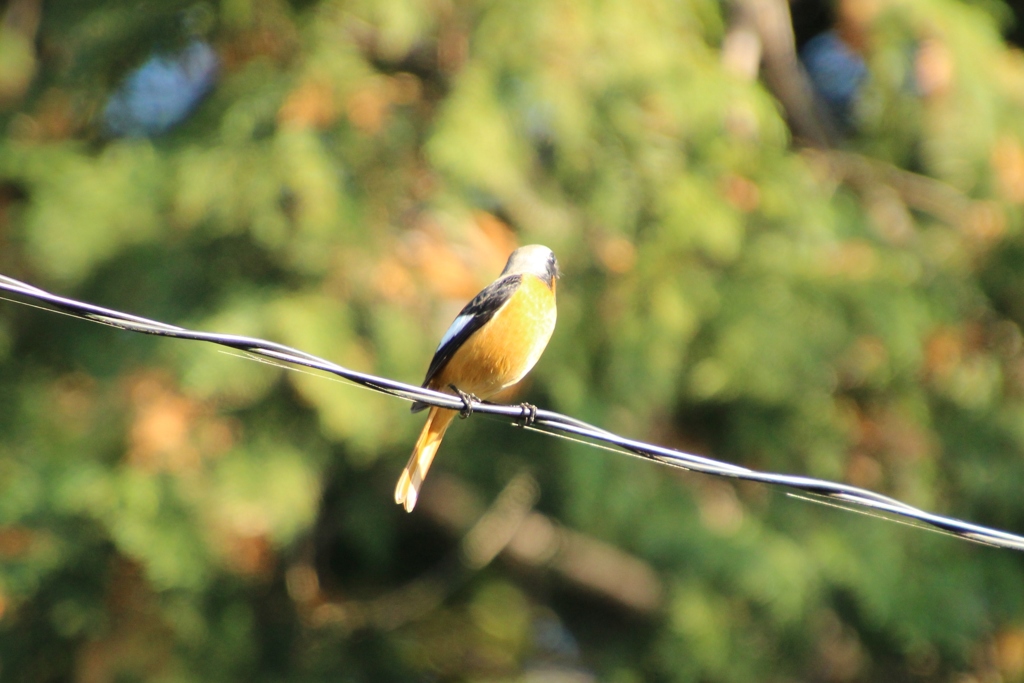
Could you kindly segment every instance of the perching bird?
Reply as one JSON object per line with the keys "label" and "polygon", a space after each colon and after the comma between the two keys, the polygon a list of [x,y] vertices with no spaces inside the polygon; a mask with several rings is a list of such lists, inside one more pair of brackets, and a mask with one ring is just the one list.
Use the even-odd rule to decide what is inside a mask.
{"label": "perching bird", "polygon": [[[483,400],[520,381],[536,364],[550,339],[556,323],[555,282],[559,275],[555,254],[543,245],[528,245],[513,251],[500,276],[465,306],[444,335],[433,357],[422,386],[447,393],[462,393]],[[423,481],[449,424],[459,411],[430,406],[428,418],[395,490],[395,500],[409,511],[413,511]],[[423,402],[415,402],[412,407],[414,414],[428,407]]]}

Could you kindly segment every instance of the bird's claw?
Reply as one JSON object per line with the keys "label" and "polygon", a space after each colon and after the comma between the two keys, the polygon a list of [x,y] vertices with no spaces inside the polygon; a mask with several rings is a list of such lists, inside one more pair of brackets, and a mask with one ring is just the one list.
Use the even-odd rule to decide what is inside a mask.
{"label": "bird's claw", "polygon": [[449,388],[455,392],[463,402],[463,407],[459,414],[461,419],[468,418],[473,412],[473,408],[472,403],[475,401],[480,403],[480,399],[474,395],[461,390],[453,384],[449,384]]}
{"label": "bird's claw", "polygon": [[525,402],[520,404],[520,406],[522,413],[517,419],[517,423],[524,427],[532,426],[536,420],[538,410],[536,406]]}

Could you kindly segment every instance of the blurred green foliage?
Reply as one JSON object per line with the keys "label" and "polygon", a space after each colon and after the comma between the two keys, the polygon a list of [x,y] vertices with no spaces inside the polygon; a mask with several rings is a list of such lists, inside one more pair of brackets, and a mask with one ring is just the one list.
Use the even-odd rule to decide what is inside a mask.
{"label": "blurred green foliage", "polygon": [[[794,138],[777,95],[731,58],[742,3],[670,2],[324,0],[5,2],[0,27],[0,271],[77,298],[189,327],[274,339],[358,369],[417,383],[445,326],[518,244],[544,242],[560,256],[559,326],[525,393],[531,401],[634,436],[750,466],[843,480],[983,524],[1024,533],[1024,236],[1024,56],[999,37],[1010,15],[999,1],[893,0],[835,5],[837,29],[854,34],[870,74],[857,100],[855,129],[835,146],[810,148]],[[403,403],[350,386],[247,361],[200,344],[144,338],[3,303],[0,315],[0,679],[15,681],[245,680],[1024,681],[1024,563],[1021,556],[787,498],[768,490],[679,473],[475,418],[452,429],[426,488],[443,501],[406,515],[390,502],[393,483],[422,423]],[[131,71],[198,38],[215,47],[221,66],[212,92],[186,120],[159,137],[112,138],[101,123],[105,104]],[[442,510],[477,510],[464,500],[492,501],[524,469],[540,484],[533,529],[561,532],[562,554],[541,562],[502,558],[482,568],[460,552]],[[599,591],[585,579],[611,577]]]}

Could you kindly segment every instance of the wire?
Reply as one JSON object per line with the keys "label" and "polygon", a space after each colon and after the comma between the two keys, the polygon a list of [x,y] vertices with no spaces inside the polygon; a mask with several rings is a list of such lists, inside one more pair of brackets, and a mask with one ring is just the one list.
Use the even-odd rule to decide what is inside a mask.
{"label": "wire", "polygon": [[[803,476],[764,472],[620,436],[566,415],[538,408],[529,426],[535,430],[584,442],[589,445],[610,444],[625,452],[660,464],[710,475],[750,481],[797,490],[808,494],[870,509],[873,515],[885,513],[915,520],[937,530],[968,540],[1007,549],[1024,550],[1024,537],[1015,534],[928,512],[897,500],[862,488]],[[43,309],[111,326],[119,329],[154,335],[214,343],[276,362],[283,362],[329,373],[359,385],[409,401],[419,401],[442,408],[462,410],[467,407],[462,398],[378,376],[352,370],[284,345],[255,338],[196,331],[62,297],[0,274],[0,290],[49,305]],[[533,412],[530,407],[523,405],[502,405],[469,400],[472,412],[504,417],[524,426]],[[15,303],[39,307],[17,299],[6,299]]]}

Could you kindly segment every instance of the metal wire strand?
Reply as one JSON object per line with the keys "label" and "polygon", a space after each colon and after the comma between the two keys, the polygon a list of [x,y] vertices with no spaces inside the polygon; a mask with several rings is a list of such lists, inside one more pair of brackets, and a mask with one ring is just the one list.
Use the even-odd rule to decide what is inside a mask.
{"label": "metal wire strand", "polygon": [[[918,523],[967,540],[1007,549],[1024,550],[1024,536],[982,526],[954,518],[933,514],[897,500],[868,490],[840,483],[807,477],[760,471],[620,436],[566,415],[539,408],[531,426],[536,430],[572,438],[594,446],[596,442],[610,444],[626,454],[638,456],[660,464],[710,475],[750,481],[796,490],[815,496],[869,509],[873,513],[885,513],[911,519]],[[45,304],[44,309],[134,332],[214,343],[275,361],[311,368],[335,375],[362,386],[410,401],[421,401],[433,406],[458,410],[466,407],[463,398],[349,369],[284,345],[255,338],[196,331],[56,295],[7,276],[0,274],[0,290]],[[529,415],[528,409],[520,405],[501,405],[471,400],[472,412],[504,417],[521,424]],[[16,303],[33,305],[18,299],[7,299]]]}

